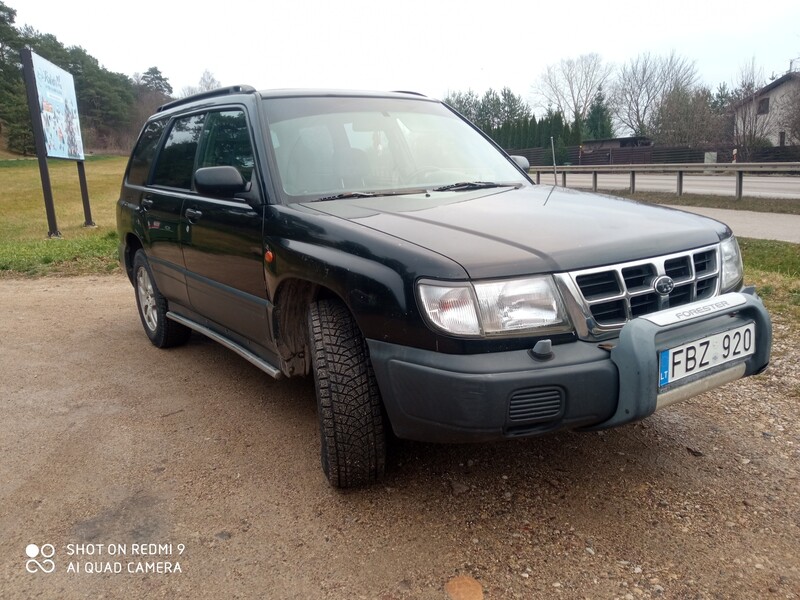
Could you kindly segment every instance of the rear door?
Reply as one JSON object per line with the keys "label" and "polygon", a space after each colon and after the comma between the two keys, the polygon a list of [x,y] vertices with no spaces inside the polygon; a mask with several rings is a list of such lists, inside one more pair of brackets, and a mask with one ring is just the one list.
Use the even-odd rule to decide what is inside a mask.
{"label": "rear door", "polygon": [[[128,188],[132,181],[141,181],[143,187],[139,188],[140,220],[142,228],[142,239],[158,288],[165,297],[180,304],[188,305],[188,299],[182,250],[180,244],[180,229],[183,201],[191,192],[191,181],[197,148],[203,125],[203,115],[193,115],[178,118],[171,122],[165,141],[153,167],[145,172],[145,161],[133,157],[128,180]],[[157,149],[152,139],[157,141],[166,125],[165,121],[152,121],[145,129],[137,147],[137,153],[141,149],[142,159]]]}

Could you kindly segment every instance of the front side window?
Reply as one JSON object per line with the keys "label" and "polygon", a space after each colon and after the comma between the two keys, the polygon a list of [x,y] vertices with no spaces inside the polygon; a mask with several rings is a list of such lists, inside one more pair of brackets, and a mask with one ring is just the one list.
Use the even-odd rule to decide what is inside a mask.
{"label": "front side window", "polygon": [[245,181],[250,180],[254,165],[254,156],[245,113],[241,110],[229,110],[225,111],[212,112],[207,115],[198,164],[198,168],[217,166],[232,166],[238,169]]}
{"label": "front side window", "polygon": [[162,150],[159,155],[153,178],[154,185],[183,189],[187,190],[191,189],[193,171],[198,145],[203,128],[205,114],[199,114],[180,118],[175,120]]}
{"label": "front side window", "polygon": [[305,200],[351,192],[388,194],[421,189],[426,190],[462,182],[492,182],[513,185],[525,184],[527,180],[506,157],[472,127],[440,103],[421,99],[354,97],[309,97],[305,98],[268,98],[263,101],[282,188],[289,201]]}

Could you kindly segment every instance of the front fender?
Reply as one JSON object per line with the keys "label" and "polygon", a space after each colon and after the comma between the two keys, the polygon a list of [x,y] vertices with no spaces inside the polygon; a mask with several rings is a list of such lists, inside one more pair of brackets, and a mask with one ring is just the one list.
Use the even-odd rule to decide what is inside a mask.
{"label": "front fender", "polygon": [[303,280],[327,289],[338,296],[349,308],[365,337],[377,339],[391,339],[393,326],[405,322],[416,313],[416,306],[403,278],[397,271],[374,260],[352,254],[344,250],[295,240],[285,240],[268,246],[275,256],[272,263],[267,265],[267,283],[269,298],[276,298],[282,284],[289,280]]}

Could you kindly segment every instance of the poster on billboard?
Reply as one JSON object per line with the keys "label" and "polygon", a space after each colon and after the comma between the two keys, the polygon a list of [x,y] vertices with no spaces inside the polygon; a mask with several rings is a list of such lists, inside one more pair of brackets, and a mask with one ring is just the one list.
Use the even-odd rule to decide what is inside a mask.
{"label": "poster on billboard", "polygon": [[44,132],[47,157],[84,161],[84,155],[73,76],[59,67],[31,52],[32,61],[42,125]]}
{"label": "poster on billboard", "polygon": [[68,159],[74,161],[77,167],[85,218],[84,227],[93,227],[85,168],[84,153],[73,78],[71,74],[37,55],[28,48],[22,48],[20,52],[29,111],[38,161],[48,225],[48,238],[60,238],[61,234],[58,229],[48,165],[48,158]]}

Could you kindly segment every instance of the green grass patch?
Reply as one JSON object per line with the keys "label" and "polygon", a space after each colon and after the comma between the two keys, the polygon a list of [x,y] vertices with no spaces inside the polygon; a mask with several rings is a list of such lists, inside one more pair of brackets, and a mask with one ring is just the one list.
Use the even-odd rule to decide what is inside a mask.
{"label": "green grass patch", "polygon": [[800,278],[800,245],[786,242],[767,240],[760,240],[749,238],[738,238],[739,243],[745,263],[748,268],[777,274],[796,279]]}
{"label": "green grass patch", "polygon": [[[800,200],[796,199],[776,198],[744,197],[738,200],[730,196],[691,194],[684,194],[680,197],[673,193],[659,192],[638,192],[632,195],[626,190],[617,190],[612,193],[618,196],[652,204],[665,204],[677,206],[689,206],[772,213],[795,214],[800,214]],[[800,178],[797,182],[800,186]]]}
{"label": "green grass patch", "polygon": [[770,311],[775,316],[780,315],[792,323],[800,323],[800,245],[784,242],[746,238],[738,239],[742,251],[745,270],[745,280],[748,285],[754,285]]}
{"label": "green grass patch", "polygon": [[8,275],[36,276],[49,275],[73,275],[107,273],[113,272],[119,269],[117,254],[118,237],[116,231],[106,231],[98,235],[87,235],[72,239],[50,239],[16,242],[0,242],[0,273]]}
{"label": "green grass patch", "polygon": [[0,237],[0,276],[27,276],[83,274],[112,272],[118,268],[116,253],[117,244],[115,207],[127,159],[126,157],[103,156],[86,158],[85,168],[93,221],[98,225],[93,228],[84,227],[85,220],[76,163],[72,161],[52,160],[48,163],[58,227],[62,234],[62,239],[47,239],[48,227],[37,160],[0,160]]}

